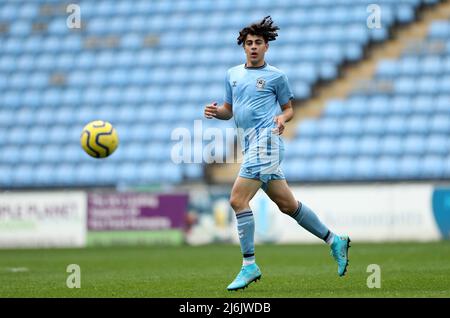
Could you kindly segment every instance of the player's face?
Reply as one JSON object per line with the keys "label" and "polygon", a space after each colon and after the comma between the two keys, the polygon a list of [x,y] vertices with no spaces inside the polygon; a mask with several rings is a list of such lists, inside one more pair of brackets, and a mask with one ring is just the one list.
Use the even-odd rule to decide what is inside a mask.
{"label": "player's face", "polygon": [[244,48],[246,55],[247,60],[247,64],[254,66],[262,66],[264,63],[264,56],[268,48],[268,43],[266,43],[263,37],[248,34],[244,43]]}

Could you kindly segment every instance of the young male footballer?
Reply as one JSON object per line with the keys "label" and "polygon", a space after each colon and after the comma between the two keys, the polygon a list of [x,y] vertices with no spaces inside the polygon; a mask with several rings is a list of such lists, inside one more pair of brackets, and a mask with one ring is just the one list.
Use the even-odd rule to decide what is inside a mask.
{"label": "young male footballer", "polygon": [[234,118],[243,151],[243,160],[240,171],[231,191],[230,203],[236,214],[241,251],[243,255],[243,265],[238,275],[226,289],[231,290],[242,289],[261,278],[261,272],[255,261],[254,235],[255,227],[254,218],[249,203],[260,187],[276,203],[280,211],[295,219],[299,225],[331,246],[331,253],[338,265],[338,276],[344,276],[348,263],[348,251],[350,240],[348,236],[339,236],[330,231],[319,219],[314,212],[303,203],[296,200],[291,191],[280,168],[280,164],[283,158],[284,148],[283,141],[280,136],[283,132],[286,124],[293,116],[292,100],[293,94],[285,73],[265,62],[265,54],[269,47],[269,41],[276,40],[278,27],[274,25],[271,17],[267,16],[261,21],[241,29],[236,43],[243,46],[246,57],[246,63],[228,69],[226,78],[224,103],[220,106],[215,103],[207,105],[204,110],[205,117],[226,120]]}

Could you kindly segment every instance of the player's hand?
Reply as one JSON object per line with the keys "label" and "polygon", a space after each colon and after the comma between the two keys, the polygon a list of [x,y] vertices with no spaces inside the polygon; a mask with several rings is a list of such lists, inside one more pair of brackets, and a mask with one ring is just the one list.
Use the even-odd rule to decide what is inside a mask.
{"label": "player's hand", "polygon": [[207,119],[215,118],[217,115],[218,111],[217,102],[213,102],[215,103],[210,104],[205,107],[204,114]]}
{"label": "player's hand", "polygon": [[279,135],[280,135],[284,132],[285,126],[285,122],[284,117],[280,115],[281,116],[278,116],[274,117],[274,121],[277,127],[272,130],[273,133]]}

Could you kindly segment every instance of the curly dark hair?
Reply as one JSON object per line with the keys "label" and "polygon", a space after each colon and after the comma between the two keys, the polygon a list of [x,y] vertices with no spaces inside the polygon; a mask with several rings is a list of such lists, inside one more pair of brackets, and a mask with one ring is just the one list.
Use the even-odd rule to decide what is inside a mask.
{"label": "curly dark hair", "polygon": [[246,39],[247,35],[262,36],[266,43],[270,41],[274,41],[278,35],[277,30],[279,30],[279,26],[273,25],[273,22],[271,16],[266,16],[264,19],[257,23],[254,23],[242,29],[239,33],[237,40],[237,44],[240,45],[244,43]]}

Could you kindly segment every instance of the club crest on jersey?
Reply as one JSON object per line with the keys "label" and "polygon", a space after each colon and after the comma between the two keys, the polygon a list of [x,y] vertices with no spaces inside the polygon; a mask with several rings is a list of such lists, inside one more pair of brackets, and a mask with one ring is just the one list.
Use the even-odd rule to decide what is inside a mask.
{"label": "club crest on jersey", "polygon": [[266,83],[264,79],[265,78],[258,78],[256,81],[256,88],[259,89],[264,89]]}

